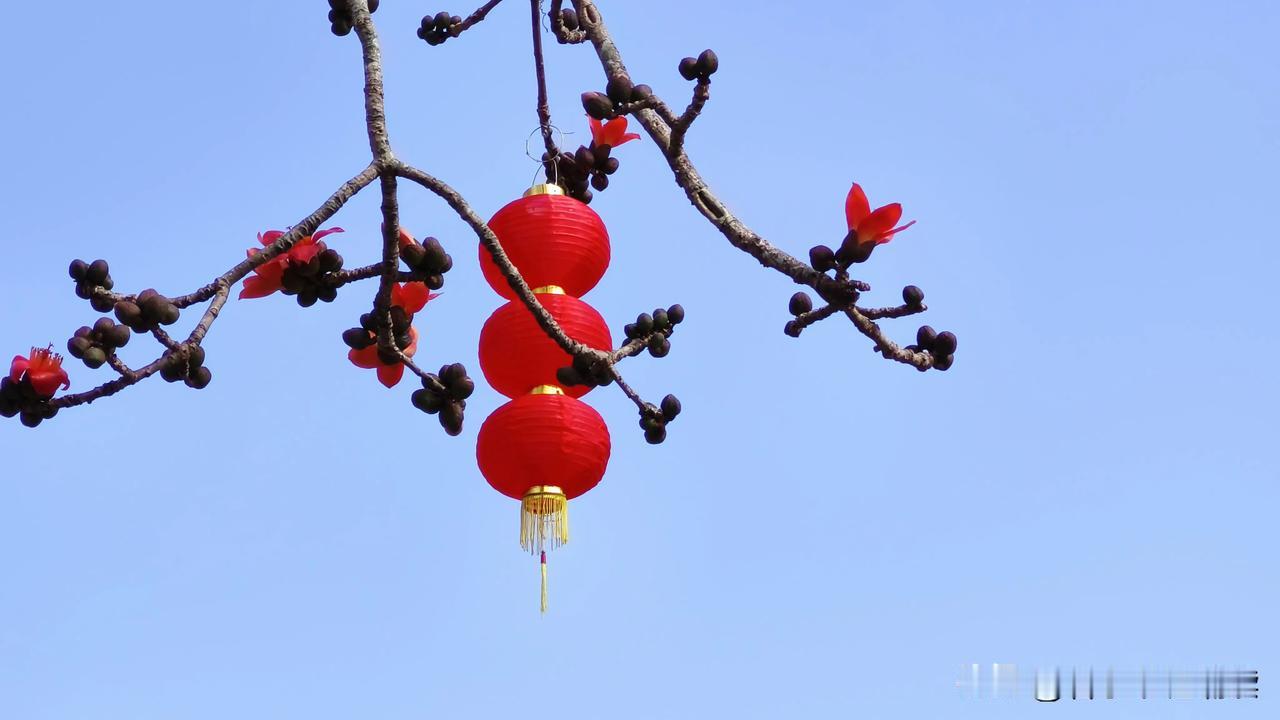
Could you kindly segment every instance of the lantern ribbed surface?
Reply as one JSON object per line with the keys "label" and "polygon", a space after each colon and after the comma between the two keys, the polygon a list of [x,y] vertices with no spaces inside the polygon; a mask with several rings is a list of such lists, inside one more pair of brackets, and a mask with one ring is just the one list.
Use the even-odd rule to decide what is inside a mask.
{"label": "lantern ribbed surface", "polygon": [[596,486],[605,473],[611,449],[608,427],[599,413],[582,401],[564,395],[550,394],[529,394],[518,397],[495,410],[480,427],[477,444],[477,459],[482,473],[491,486],[508,497],[523,499],[527,491],[537,486],[554,486],[561,489],[566,499],[573,499]]}
{"label": "lantern ribbed surface", "polygon": [[[488,222],[509,258],[532,288],[549,285],[562,286],[568,295],[580,297],[593,288],[603,276],[610,259],[610,248],[607,230],[598,215],[582,202],[564,195],[536,194],[511,202],[496,213]],[[515,294],[482,244],[479,250],[481,268],[486,280],[497,293],[507,299],[515,299]]]}
{"label": "lantern ribbed surface", "polygon": [[[480,334],[479,349],[480,366],[486,379],[495,390],[510,398],[525,394],[536,386],[557,384],[556,371],[571,364],[572,357],[544,332],[529,309],[520,301],[512,301],[497,309],[486,322]],[[607,351],[612,348],[612,339],[607,325],[599,313],[583,301],[568,295],[538,293],[538,299],[571,338],[593,348]],[[591,388],[582,384],[564,388],[566,394],[574,398],[584,396]]]}

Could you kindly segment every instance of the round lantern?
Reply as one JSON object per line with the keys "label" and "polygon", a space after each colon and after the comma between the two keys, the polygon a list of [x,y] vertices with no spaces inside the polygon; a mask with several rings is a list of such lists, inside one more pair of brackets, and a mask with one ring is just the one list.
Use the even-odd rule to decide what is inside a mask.
{"label": "round lantern", "polygon": [[[540,185],[534,187],[521,198],[506,205],[491,218],[489,225],[497,236],[505,252],[531,288],[554,285],[563,288],[568,295],[579,297],[591,290],[601,279],[610,260],[609,235],[598,215],[582,202],[564,195],[557,185]],[[482,244],[479,250],[481,268],[487,281],[498,294],[508,299],[515,299],[515,294]]]}
{"label": "round lantern", "polygon": [[[572,357],[544,332],[528,308],[520,301],[512,301],[496,310],[486,322],[481,332],[479,344],[479,360],[484,377],[494,389],[512,399],[526,393],[538,385],[557,385],[556,370],[571,365]],[[570,337],[592,348],[608,351],[612,348],[612,339],[606,323],[597,311],[578,298],[553,292],[539,292],[538,299]],[[591,388],[583,384],[564,388],[565,394],[575,398],[585,395]]]}
{"label": "round lantern", "polygon": [[[555,371],[572,364],[572,357],[547,336],[523,302],[509,302],[491,314],[481,333],[479,353],[482,370],[491,386],[513,399],[492,413],[481,425],[477,441],[477,459],[481,472],[492,487],[521,503],[520,546],[540,556],[543,612],[547,609],[546,551],[568,542],[568,501],[592,489],[602,478],[609,460],[610,440],[607,425],[594,409],[577,399],[589,390],[586,386],[561,387]],[[546,309],[571,339],[605,352],[612,348],[612,338],[602,317],[579,298],[601,279],[610,258],[608,235],[599,217],[580,201],[567,197],[557,185],[537,185],[495,214],[489,223],[505,252]],[[482,244],[479,258],[487,282],[503,297],[513,301],[516,296]]]}
{"label": "round lantern", "polygon": [[[492,487],[510,498],[524,500],[533,488],[557,488],[564,501],[580,496],[596,486],[603,476],[610,455],[610,439],[607,426],[598,412],[584,402],[562,394],[557,389],[548,386],[514,399],[499,408],[486,419],[478,434],[477,458],[481,472]],[[525,546],[530,550],[540,550],[535,546]]]}

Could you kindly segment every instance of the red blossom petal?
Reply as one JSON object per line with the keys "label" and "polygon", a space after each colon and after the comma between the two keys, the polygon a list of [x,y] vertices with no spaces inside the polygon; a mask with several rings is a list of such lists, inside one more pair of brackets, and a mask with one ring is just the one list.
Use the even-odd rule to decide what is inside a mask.
{"label": "red blossom petal", "polygon": [[250,299],[268,296],[282,288],[280,277],[270,277],[265,274],[248,277],[244,281],[242,289],[238,297],[242,299]]}
{"label": "red blossom petal", "polygon": [[264,233],[258,233],[258,241],[264,246],[269,245],[285,234],[283,231],[275,230],[271,230]]}
{"label": "red blossom petal", "polygon": [[605,132],[604,127],[598,119],[589,116],[589,124],[592,137],[593,143],[597,145],[605,144],[604,138],[605,136]]}
{"label": "red blossom petal", "polygon": [[376,343],[360,350],[353,349],[349,350],[348,355],[349,360],[358,367],[365,369],[373,369],[381,366],[382,364],[377,354]]}
{"label": "red blossom petal", "polygon": [[330,234],[346,232],[342,228],[338,227],[318,231],[311,236],[313,241],[317,241]]}
{"label": "red blossom petal", "polygon": [[70,383],[66,372],[60,366],[55,369],[49,369],[41,371],[28,371],[27,378],[36,393],[45,397],[53,397],[59,386],[69,387]]}
{"label": "red blossom petal", "polygon": [[289,250],[288,254],[288,260],[300,265],[304,265],[308,263],[327,248],[323,243],[317,242],[313,242],[304,244],[300,243]]}
{"label": "red blossom petal", "polygon": [[399,232],[399,244],[401,248],[417,243],[415,239],[404,227],[400,227]]}
{"label": "red blossom petal", "polygon": [[857,228],[860,224],[870,213],[869,202],[861,186],[854,182],[846,198],[845,208],[847,223],[850,230]]}
{"label": "red blossom petal", "polygon": [[401,381],[405,369],[402,363],[398,362],[392,365],[382,365],[377,368],[377,375],[379,382],[387,388],[392,388]]}
{"label": "red blossom petal", "polygon": [[891,203],[875,210],[857,225],[859,240],[865,242],[879,238],[892,230],[901,218],[902,212],[902,207],[900,203]]}
{"label": "red blossom petal", "polygon": [[402,351],[406,357],[412,358],[416,353],[419,337],[419,333],[415,327],[411,325],[410,328],[410,344]]}
{"label": "red blossom petal", "polygon": [[400,307],[410,314],[419,312],[429,300],[437,295],[430,293],[425,284],[419,282],[410,282],[402,284],[397,284],[392,287],[392,304]]}
{"label": "red blossom petal", "polygon": [[907,229],[917,222],[914,220],[895,228],[877,237],[875,240],[876,245],[887,243],[893,238],[896,233],[903,231]]}
{"label": "red blossom petal", "polygon": [[12,382],[18,382],[31,363],[29,358],[21,355],[16,355],[12,361],[9,377]]}
{"label": "red blossom petal", "polygon": [[627,122],[625,118],[618,117],[606,122],[603,129],[604,144],[612,146],[616,146],[619,138],[626,130]]}

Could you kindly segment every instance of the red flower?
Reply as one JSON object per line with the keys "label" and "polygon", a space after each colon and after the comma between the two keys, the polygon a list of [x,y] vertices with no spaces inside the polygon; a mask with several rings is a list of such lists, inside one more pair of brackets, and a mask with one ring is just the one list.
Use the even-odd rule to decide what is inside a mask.
{"label": "red flower", "polygon": [[28,357],[18,355],[13,358],[9,376],[12,382],[20,382],[25,378],[36,393],[45,398],[51,398],[60,386],[64,389],[69,388],[70,384],[67,373],[61,366],[62,356],[52,352],[51,346],[43,349],[32,348]]}
{"label": "red flower", "polygon": [[[313,235],[304,236],[287,251],[254,268],[254,275],[245,279],[239,299],[264,297],[282,289],[282,279],[284,271],[291,265],[305,265],[328,247],[319,240],[329,234],[343,232],[343,228],[333,228],[317,232]],[[270,245],[286,233],[277,229],[258,234],[258,241],[264,246]],[[251,258],[262,252],[256,248],[250,248],[246,255]]]}
{"label": "red flower", "polygon": [[594,146],[606,145],[616,147],[631,140],[640,139],[640,135],[633,133],[626,133],[628,122],[627,117],[617,117],[603,124],[595,118],[589,118],[590,128]]}
{"label": "red flower", "polygon": [[[348,357],[353,364],[360,368],[377,370],[378,380],[387,388],[393,387],[403,378],[404,364],[398,361],[386,364],[379,355],[376,342],[360,350],[353,349],[349,350]],[[410,315],[410,323],[413,314],[419,311],[432,299],[439,295],[429,291],[422,282],[410,282],[402,284],[397,284],[392,287],[392,305],[400,307]],[[401,351],[406,356],[412,358],[416,351],[419,334],[415,328],[410,325],[410,344]],[[369,332],[370,339],[376,339],[376,334]]]}
{"label": "red flower", "polygon": [[429,300],[438,297],[438,293],[431,293],[423,282],[410,282],[402,284],[397,284],[392,287],[391,300],[393,306],[399,306],[412,315],[422,310]]}
{"label": "red flower", "polygon": [[895,227],[902,215],[902,207],[900,203],[892,203],[871,211],[867,197],[859,185],[854,183],[846,198],[845,209],[850,234],[856,234],[858,246],[883,244],[890,241],[896,233],[902,231],[915,224],[914,220],[904,225]]}
{"label": "red flower", "polygon": [[[392,388],[403,378],[404,366],[402,362],[398,361],[388,364],[379,356],[376,342],[360,350],[350,349],[348,355],[349,360],[358,367],[366,369],[376,369],[379,382],[388,388]],[[410,333],[411,342],[408,347],[402,349],[403,354],[411,359],[416,352],[419,335],[415,327],[410,326]]]}

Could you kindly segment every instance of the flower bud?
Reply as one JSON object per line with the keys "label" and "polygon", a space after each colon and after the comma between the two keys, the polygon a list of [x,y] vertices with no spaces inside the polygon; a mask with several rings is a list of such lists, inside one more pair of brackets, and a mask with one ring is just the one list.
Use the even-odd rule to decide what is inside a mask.
{"label": "flower bud", "polygon": [[662,399],[660,407],[664,418],[669,421],[674,419],[681,411],[681,404],[677,397],[672,394],[668,394]]}
{"label": "flower bud", "polygon": [[582,94],[581,98],[584,109],[589,116],[597,120],[607,120],[613,111],[613,104],[607,96],[597,92],[587,92]]}
{"label": "flower bud", "polygon": [[917,345],[926,350],[932,351],[934,342],[938,336],[936,332],[930,325],[924,325],[919,328],[917,332]]}
{"label": "flower bud", "polygon": [[835,255],[831,248],[825,245],[818,245],[811,248],[809,252],[810,265],[819,272],[825,273],[835,267]]}
{"label": "flower bud", "polygon": [[715,52],[710,49],[705,49],[698,57],[696,63],[696,68],[699,75],[705,78],[715,73],[718,69],[718,58]]}
{"label": "flower bud", "polygon": [[609,80],[606,87],[606,93],[609,99],[616,104],[622,104],[628,102],[632,96],[633,85],[631,81],[627,78],[619,76]]}
{"label": "flower bud", "polygon": [[697,60],[692,57],[685,57],[679,62],[678,69],[679,74],[686,80],[692,81],[696,79],[698,75],[698,71]]}
{"label": "flower bud", "polygon": [[936,355],[947,356],[953,355],[957,348],[957,338],[954,333],[947,331],[938,334],[934,340],[931,348]]}
{"label": "flower bud", "polygon": [[91,284],[96,285],[101,285],[108,279],[109,273],[109,266],[106,260],[101,259],[97,259],[88,266],[85,276],[85,280]]}
{"label": "flower bud", "polygon": [[813,305],[811,297],[806,292],[797,292],[790,298],[789,305],[789,310],[792,315],[798,316],[813,309]]}
{"label": "flower bud", "polygon": [[203,389],[209,385],[212,375],[210,370],[206,367],[201,366],[191,371],[185,382],[190,387],[198,390]]}

